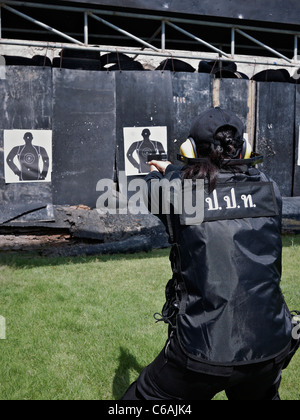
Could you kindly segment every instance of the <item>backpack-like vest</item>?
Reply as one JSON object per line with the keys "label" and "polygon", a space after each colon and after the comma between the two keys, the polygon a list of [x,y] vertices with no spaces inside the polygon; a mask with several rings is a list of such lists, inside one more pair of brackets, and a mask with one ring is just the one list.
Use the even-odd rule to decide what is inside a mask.
{"label": "backpack-like vest", "polygon": [[[228,173],[221,174],[215,191],[211,194],[205,193],[204,222],[197,225],[184,224],[184,216],[171,215],[169,229],[174,235],[174,244],[171,254],[171,259],[174,275],[167,287],[167,301],[163,313],[164,320],[172,325],[176,331],[182,348],[190,358],[216,365],[240,365],[270,360],[284,353],[289,348],[291,340],[291,324],[290,315],[280,288],[282,269],[281,214],[282,202],[277,186],[258,170],[252,169],[251,174],[241,173],[235,175]],[[167,175],[170,180],[180,176],[180,172]]]}

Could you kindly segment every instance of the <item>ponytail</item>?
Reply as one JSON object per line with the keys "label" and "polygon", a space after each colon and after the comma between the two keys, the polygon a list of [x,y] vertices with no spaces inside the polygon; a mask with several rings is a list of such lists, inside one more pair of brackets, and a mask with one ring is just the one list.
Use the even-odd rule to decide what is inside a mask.
{"label": "ponytail", "polygon": [[183,179],[190,179],[194,180],[199,179],[204,179],[208,180],[210,194],[216,187],[218,177],[222,164],[225,159],[238,159],[242,149],[243,139],[236,138],[236,130],[230,126],[222,126],[217,132],[215,136],[215,143],[220,145],[216,147],[209,143],[201,143],[197,144],[197,152],[199,157],[204,158],[204,162],[191,165],[186,167],[183,173]]}

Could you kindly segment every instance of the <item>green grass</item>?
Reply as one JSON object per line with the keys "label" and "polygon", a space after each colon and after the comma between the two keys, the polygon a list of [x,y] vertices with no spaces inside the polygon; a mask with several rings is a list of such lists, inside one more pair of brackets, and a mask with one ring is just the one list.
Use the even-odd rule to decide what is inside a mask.
{"label": "green grass", "polygon": [[[132,381],[136,379],[142,369],[154,359],[163,347],[166,339],[167,328],[163,323],[155,324],[153,314],[161,309],[164,302],[164,288],[171,275],[167,249],[144,254],[82,258],[67,258],[49,259],[31,255],[0,254],[0,315],[6,318],[6,340],[0,340],[0,400],[102,400],[119,399]],[[290,309],[300,309],[299,270],[300,236],[284,237],[284,272],[282,286]],[[284,375],[281,391],[282,398],[288,400],[299,400],[300,354],[298,354]],[[224,394],[219,394],[215,399],[225,399]]]}

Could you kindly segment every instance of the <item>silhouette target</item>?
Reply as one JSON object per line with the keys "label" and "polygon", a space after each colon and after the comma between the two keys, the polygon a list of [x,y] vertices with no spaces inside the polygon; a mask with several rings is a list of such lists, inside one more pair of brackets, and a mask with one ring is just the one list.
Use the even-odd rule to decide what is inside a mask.
{"label": "silhouette target", "polygon": [[[118,179],[121,193],[127,190],[127,183],[144,172],[139,171],[149,172],[150,167],[144,165],[146,154],[154,149],[161,150],[160,142],[163,146],[165,151],[169,152],[172,147],[173,125],[173,98],[171,73],[167,72],[163,73],[159,72],[124,72],[116,74],[117,118],[117,167]],[[138,153],[136,149],[139,145],[132,146],[132,150],[130,150],[130,146],[124,147],[126,133],[125,128],[137,128],[137,136],[132,142],[144,142],[145,148]],[[163,144],[162,139],[156,136],[154,128],[163,127],[167,134],[167,143]],[[149,143],[142,134],[144,129],[148,129],[151,133],[149,139],[154,141]],[[135,174],[131,175],[130,170],[128,173],[128,167],[135,168]],[[121,171],[126,173],[127,177],[120,176]],[[130,156],[134,151],[134,156]]]}
{"label": "silhouette target", "polygon": [[[32,182],[51,181],[50,161],[52,145],[51,131],[34,131],[26,132],[22,137],[19,130],[5,131],[5,152],[7,153],[6,164],[6,183],[25,182]],[[23,139],[24,142],[13,147],[8,151],[13,140],[15,142],[19,142]],[[38,141],[34,138],[38,136]]]}
{"label": "silhouette target", "polygon": [[143,174],[149,174],[149,167],[148,162],[150,158],[150,155],[161,155],[167,153],[167,127],[161,127],[143,128],[145,129],[133,127],[134,128],[124,128],[124,142],[126,161],[125,168],[126,166],[126,175]]}
{"label": "silhouette target", "polygon": [[[52,85],[51,68],[15,66],[6,66],[6,80],[0,80],[0,99],[2,104],[0,112],[0,224],[15,220],[19,223],[19,216],[26,214],[27,221],[52,220],[49,216],[47,208],[51,207],[52,201],[51,174],[52,104]],[[46,150],[50,160],[48,172],[44,172],[45,180],[20,181],[19,176],[14,174],[13,170],[8,165],[6,159],[15,146],[24,148],[25,144],[23,137],[27,132],[31,132],[34,138],[32,144],[41,148],[36,151],[27,151],[24,156],[24,165],[34,165],[39,156],[41,170],[35,172],[40,175],[43,173],[42,148]],[[21,172],[17,157],[15,157],[14,162]],[[43,138],[49,139],[44,143]],[[7,142],[9,137],[11,142]]]}

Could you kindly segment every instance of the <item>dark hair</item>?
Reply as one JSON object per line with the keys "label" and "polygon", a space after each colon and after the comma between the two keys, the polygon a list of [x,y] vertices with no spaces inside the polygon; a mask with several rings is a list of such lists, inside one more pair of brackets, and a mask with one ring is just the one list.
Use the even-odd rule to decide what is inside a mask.
{"label": "dark hair", "polygon": [[204,158],[204,161],[187,167],[184,171],[183,175],[183,179],[207,179],[209,183],[209,191],[211,192],[215,189],[219,172],[222,166],[223,161],[227,159],[238,159],[242,149],[243,139],[236,138],[236,129],[230,126],[222,126],[217,132],[215,136],[215,146],[210,143],[197,143],[197,149],[198,157]]}

